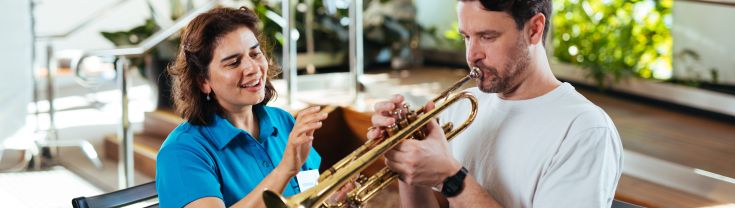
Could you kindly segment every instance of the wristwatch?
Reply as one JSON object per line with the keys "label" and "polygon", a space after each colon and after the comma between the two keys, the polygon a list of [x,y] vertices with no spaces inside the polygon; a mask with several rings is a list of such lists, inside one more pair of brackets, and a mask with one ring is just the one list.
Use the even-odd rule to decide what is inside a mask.
{"label": "wristwatch", "polygon": [[441,191],[442,195],[443,195],[448,198],[453,197],[459,195],[462,191],[464,187],[464,180],[467,174],[468,170],[464,167],[462,167],[455,175],[451,176],[444,180],[443,185]]}

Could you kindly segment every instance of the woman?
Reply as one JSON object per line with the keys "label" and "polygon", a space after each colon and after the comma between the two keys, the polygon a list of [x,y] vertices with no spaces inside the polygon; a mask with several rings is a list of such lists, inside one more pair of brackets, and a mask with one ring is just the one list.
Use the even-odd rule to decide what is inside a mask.
{"label": "woman", "polygon": [[293,177],[300,171],[319,169],[320,157],[311,146],[315,129],[321,128],[321,121],[327,117],[326,113],[320,113],[318,107],[309,108],[299,113],[295,119],[285,111],[265,105],[277,95],[269,79],[278,73],[263,53],[265,45],[256,26],[259,20],[251,10],[243,7],[239,9],[217,8],[195,17],[182,34],[180,49],[175,64],[168,70],[173,77],[173,92],[176,109],[186,121],[172,131],[162,146],[157,158],[157,187],[161,207],[263,207],[262,195],[263,189],[278,190],[287,196],[300,192],[299,182]]}

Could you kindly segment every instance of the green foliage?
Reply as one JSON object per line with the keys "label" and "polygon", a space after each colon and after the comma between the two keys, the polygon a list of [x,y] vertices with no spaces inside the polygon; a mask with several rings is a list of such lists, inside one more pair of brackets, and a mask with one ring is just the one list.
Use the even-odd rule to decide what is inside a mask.
{"label": "green foliage", "polygon": [[[379,54],[384,51],[389,51],[390,57],[405,56],[411,56],[410,51],[418,46],[418,38],[421,33],[435,33],[434,29],[421,27],[415,19],[416,9],[412,1],[381,0],[365,0],[364,4],[363,25],[365,59],[368,63],[384,61]],[[314,21],[313,26],[314,49],[319,52],[328,52],[332,53],[347,52],[349,35],[349,10],[345,7],[335,6],[331,12],[324,0],[315,0],[307,1],[299,0],[294,13],[295,27],[298,31],[300,36],[296,43],[298,52],[306,52],[306,28],[307,4],[311,2]],[[281,27],[267,13],[281,14],[281,7],[280,2],[274,3],[268,0],[246,0],[247,5],[253,9],[262,21],[260,26],[264,36],[272,46],[273,51],[280,51],[284,38]]]}
{"label": "green foliage", "polygon": [[[348,15],[346,9],[337,9],[334,14],[329,14],[321,0],[315,0],[312,2],[314,9],[313,35],[315,42],[315,50],[320,51],[331,52],[346,51],[347,49],[343,47],[347,40],[347,26],[340,25],[340,20]],[[255,11],[262,23],[259,26],[264,37],[271,47],[271,51],[275,52],[280,51],[284,41],[284,37],[281,26],[267,15],[270,11],[280,16],[281,12],[281,3],[267,0],[246,0],[241,2],[243,2]],[[306,11],[295,10],[294,15],[295,27],[299,33],[299,38],[296,43],[298,52],[306,52],[306,22]],[[303,4],[307,3],[299,1]]]}
{"label": "green foliage", "polygon": [[254,0],[250,1],[253,5],[252,9],[258,16],[261,21],[261,25],[259,25],[261,31],[265,36],[266,40],[265,40],[272,49],[275,47],[280,47],[284,41],[280,26],[271,19],[267,17],[266,13],[269,11],[273,11],[280,14],[280,7],[272,7],[268,5],[266,1]]}
{"label": "green foliage", "polygon": [[[126,31],[106,32],[101,32],[101,35],[118,47],[123,46],[135,46],[146,39],[159,29],[152,18],[148,18],[143,25],[138,26]],[[144,59],[140,57],[130,58],[130,65],[136,67],[140,70],[142,70],[145,68],[144,63]],[[148,53],[154,54],[157,53],[155,49],[154,49]],[[141,74],[146,74],[141,71]]]}
{"label": "green foliage", "polygon": [[147,38],[159,29],[152,19],[147,19],[144,24],[133,28],[127,31],[107,32],[101,32],[101,35],[110,41],[117,46],[134,46],[138,44]]}
{"label": "green foliage", "polygon": [[463,50],[465,46],[463,38],[461,34],[459,33],[458,24],[457,22],[453,22],[452,25],[451,29],[444,31],[443,36],[444,40],[446,40],[446,41],[439,43],[442,44],[449,45],[449,47],[454,48],[459,50]]}
{"label": "green foliage", "polygon": [[671,23],[671,11],[673,0],[553,0],[554,14],[552,19],[554,56],[560,61],[579,65],[588,69],[588,75],[594,79],[601,88],[609,84],[610,79],[617,80],[625,76],[634,75],[645,78],[668,79],[671,73],[672,50]]}

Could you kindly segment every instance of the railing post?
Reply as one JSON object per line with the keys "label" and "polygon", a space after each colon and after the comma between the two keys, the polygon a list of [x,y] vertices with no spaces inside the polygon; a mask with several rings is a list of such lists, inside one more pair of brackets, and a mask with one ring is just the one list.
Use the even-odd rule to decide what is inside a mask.
{"label": "railing post", "polygon": [[[48,107],[49,125],[46,131],[46,141],[58,141],[58,135],[57,130],[55,124],[55,115],[56,111],[54,103],[55,97],[55,88],[54,77],[57,70],[57,61],[55,57],[52,40],[48,40],[46,43],[46,79],[47,83],[46,87],[46,91],[48,103]],[[37,170],[41,169],[43,164],[44,156],[52,156],[51,147],[44,146],[37,149],[39,150],[36,154],[35,160],[33,164],[34,166],[33,168]],[[59,154],[59,149],[57,146],[55,149],[55,154]]]}
{"label": "railing post", "polygon": [[46,47],[46,62],[47,72],[46,76],[47,82],[47,98],[49,106],[48,112],[49,116],[49,125],[47,135],[55,141],[57,139],[57,135],[55,123],[55,107],[54,103],[55,97],[55,89],[54,78],[56,71],[57,65],[54,55],[55,57],[52,40],[48,40]]}
{"label": "railing post", "polygon": [[115,62],[115,66],[118,76],[118,82],[121,94],[121,122],[118,131],[118,136],[120,143],[118,151],[118,187],[121,189],[131,187],[134,181],[133,176],[134,176],[133,145],[133,137],[130,124],[128,107],[129,101],[128,96],[129,84],[127,68],[127,58],[123,56],[119,56]]}
{"label": "railing post", "polygon": [[362,109],[362,104],[360,95],[360,87],[361,83],[360,80],[364,72],[363,69],[364,65],[363,42],[363,0],[352,0],[349,9],[349,16],[350,20],[349,31],[349,45],[350,67],[350,73],[353,79],[353,105],[358,109]]}
{"label": "railing post", "polygon": [[31,46],[31,62],[32,66],[31,71],[31,77],[33,92],[34,111],[35,125],[35,131],[38,132],[40,131],[39,118],[39,96],[38,81],[36,77],[37,70],[40,66],[37,59],[37,36],[35,26],[36,25],[35,8],[36,3],[34,1],[30,1],[30,11],[31,33],[32,37]]}
{"label": "railing post", "polygon": [[296,48],[296,39],[292,36],[294,35],[292,31],[295,30],[295,24],[293,12],[293,5],[291,0],[282,0],[282,17],[284,18],[285,26],[281,28],[284,37],[282,56],[282,66],[284,70],[284,78],[287,83],[287,93],[288,95],[287,104],[290,109],[295,103],[297,87]]}

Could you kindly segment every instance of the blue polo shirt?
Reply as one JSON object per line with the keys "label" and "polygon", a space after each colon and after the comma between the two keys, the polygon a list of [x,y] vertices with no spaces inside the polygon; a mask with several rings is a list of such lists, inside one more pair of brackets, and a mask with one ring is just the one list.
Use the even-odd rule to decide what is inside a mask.
{"label": "blue polo shirt", "polygon": [[[164,208],[173,207],[182,207],[197,199],[205,197],[218,197],[229,207],[250,193],[280,162],[290,133],[295,121],[290,114],[280,109],[261,105],[257,105],[252,107],[259,124],[258,141],[248,132],[235,127],[228,121],[219,115],[215,115],[212,123],[206,126],[194,125],[185,122],[181,124],[171,132],[161,147],[157,157],[156,173],[156,183],[160,206]],[[319,168],[321,158],[313,148],[301,170],[310,170]],[[301,192],[295,177],[286,185],[283,195],[288,196]]]}

